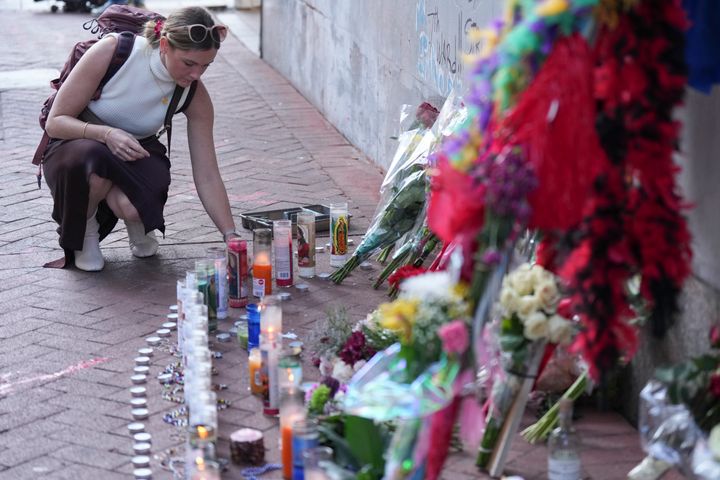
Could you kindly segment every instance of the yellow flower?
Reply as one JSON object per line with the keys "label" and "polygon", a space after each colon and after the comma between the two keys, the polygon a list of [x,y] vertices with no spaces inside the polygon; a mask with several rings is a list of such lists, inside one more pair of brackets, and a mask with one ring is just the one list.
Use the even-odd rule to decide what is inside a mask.
{"label": "yellow flower", "polygon": [[412,299],[399,299],[392,302],[379,305],[380,316],[380,325],[385,328],[396,332],[400,335],[403,343],[409,343],[412,338],[412,327],[414,323],[418,307],[419,301]]}
{"label": "yellow flower", "polygon": [[538,5],[535,13],[539,16],[543,17],[548,16],[552,16],[557,15],[564,12],[568,10],[569,5],[567,0],[546,0]]}

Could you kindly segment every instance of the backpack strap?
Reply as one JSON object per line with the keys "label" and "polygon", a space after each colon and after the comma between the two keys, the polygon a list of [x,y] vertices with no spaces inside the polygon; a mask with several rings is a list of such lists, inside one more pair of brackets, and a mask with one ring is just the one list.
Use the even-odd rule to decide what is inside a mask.
{"label": "backpack strap", "polygon": [[178,85],[176,85],[165,116],[163,129],[156,135],[160,137],[163,133],[167,133],[167,156],[170,157],[172,124],[172,119],[175,114],[183,111],[187,108],[194,94],[197,87],[197,81],[193,81],[189,88],[188,94],[184,103],[178,111],[178,106],[184,91],[184,89]]}
{"label": "backpack strap", "polygon": [[128,59],[132,51],[135,40],[135,34],[128,32],[123,32],[118,35],[116,48],[112,59],[105,74],[101,80],[97,91],[100,92],[110,79],[115,75]]}
{"label": "backpack strap", "polygon": [[[128,59],[133,49],[135,39],[135,35],[130,32],[123,32],[118,35],[118,41],[113,56],[106,72],[93,96],[95,100],[99,98],[103,88],[111,78],[115,75]],[[36,165],[40,165],[43,159],[45,151],[51,139],[43,129],[43,136],[39,144],[33,157],[32,164]],[[40,188],[42,175],[39,171],[37,175],[38,183],[38,188]]]}

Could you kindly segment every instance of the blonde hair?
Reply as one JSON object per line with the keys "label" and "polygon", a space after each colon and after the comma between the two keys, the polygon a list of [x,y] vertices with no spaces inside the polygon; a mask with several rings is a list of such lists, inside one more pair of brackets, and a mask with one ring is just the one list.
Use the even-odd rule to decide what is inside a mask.
{"label": "blonde hair", "polygon": [[203,41],[198,43],[191,40],[186,26],[196,24],[201,24],[211,28],[215,23],[213,18],[209,11],[201,7],[185,7],[169,15],[165,21],[160,23],[159,28],[157,21],[152,20],[147,22],[144,27],[143,35],[148,41],[152,48],[158,48],[161,36],[165,36],[172,47],[182,50],[200,50],[219,49],[220,43],[213,40],[211,35],[207,35]]}

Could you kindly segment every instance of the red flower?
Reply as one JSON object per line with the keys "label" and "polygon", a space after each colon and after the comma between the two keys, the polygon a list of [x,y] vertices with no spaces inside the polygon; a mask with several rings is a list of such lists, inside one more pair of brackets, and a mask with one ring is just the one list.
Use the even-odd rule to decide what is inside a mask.
{"label": "red flower", "polygon": [[720,327],[719,325],[715,325],[711,327],[709,335],[711,347],[716,349],[720,348]]}
{"label": "red flower", "polygon": [[476,232],[482,227],[484,218],[484,210],[485,186],[470,176],[455,169],[445,156],[440,156],[437,168],[431,179],[431,191],[428,208],[428,223],[431,230],[445,243],[449,243],[462,232]]}
{"label": "red flower", "polygon": [[367,345],[365,335],[360,331],[354,331],[346,341],[338,355],[342,360],[344,362],[352,367],[358,360],[366,360],[373,356],[376,352],[372,348]]}
{"label": "red flower", "polygon": [[710,380],[709,389],[713,396],[720,399],[720,373],[716,372],[711,375]]}
{"label": "red flower", "polygon": [[397,269],[393,274],[388,277],[388,282],[391,287],[398,288],[403,281],[408,278],[422,274],[426,272],[425,268],[419,267],[415,267],[411,265],[406,265]]}

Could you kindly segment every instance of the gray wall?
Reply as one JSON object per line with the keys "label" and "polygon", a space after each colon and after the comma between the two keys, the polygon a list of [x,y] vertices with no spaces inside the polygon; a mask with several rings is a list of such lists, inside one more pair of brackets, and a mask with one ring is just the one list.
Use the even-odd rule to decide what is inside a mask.
{"label": "gray wall", "polygon": [[[469,45],[463,31],[473,25],[485,26],[502,11],[500,0],[263,0],[263,57],[285,76],[352,142],[382,167],[387,167],[396,146],[390,137],[396,133],[400,106],[429,100],[438,106],[453,88],[462,94],[465,73],[461,54],[473,52],[479,45]],[[627,372],[625,412],[628,417],[636,418],[637,394],[657,366],[679,361],[708,348],[707,333],[709,325],[720,320],[720,242],[720,91],[716,88],[712,97],[689,91],[686,109],[679,114],[685,122],[682,142],[684,171],[681,180],[686,198],[696,205],[689,216],[693,239],[695,276],[689,281],[682,298],[682,316],[666,339],[661,341],[644,334],[640,351]]]}
{"label": "gray wall", "polygon": [[643,334],[640,350],[628,370],[626,385],[625,413],[630,419],[636,420],[638,394],[657,366],[665,366],[709,350],[708,331],[711,325],[720,324],[720,216],[720,88],[716,87],[709,96],[688,88],[684,108],[677,113],[683,125],[679,163],[682,167],[682,173],[679,179],[685,199],[694,206],[687,214],[693,238],[693,277],[686,283],[681,302],[681,315],[665,340],[654,339],[649,333]]}
{"label": "gray wall", "polygon": [[390,137],[397,134],[400,108],[404,104],[418,104],[422,101],[430,101],[439,108],[452,88],[462,92],[462,80],[466,77],[461,54],[478,49],[478,45],[469,45],[464,32],[475,24],[483,26],[500,13],[501,0],[263,0],[262,52],[264,60],[278,70],[352,142],[381,167],[387,167],[396,146]]}

